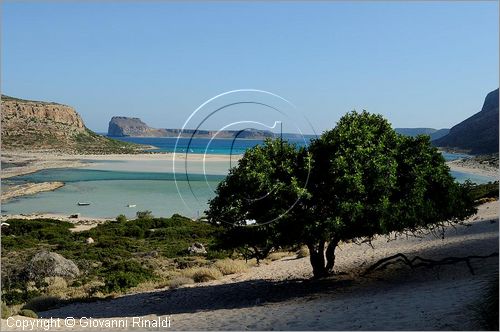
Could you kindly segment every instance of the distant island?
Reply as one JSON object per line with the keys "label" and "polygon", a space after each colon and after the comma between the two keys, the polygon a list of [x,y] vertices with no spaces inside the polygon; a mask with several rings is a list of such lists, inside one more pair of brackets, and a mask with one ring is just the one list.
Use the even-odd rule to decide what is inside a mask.
{"label": "distant island", "polygon": [[178,137],[180,133],[182,137],[209,138],[215,137],[218,138],[235,138],[235,137],[243,139],[260,139],[271,138],[275,136],[271,131],[254,129],[252,128],[241,131],[239,130],[226,130],[218,131],[214,130],[178,129],[158,129],[150,127],[139,118],[133,117],[113,116],[109,123],[107,136],[112,137]]}
{"label": "distant island", "polygon": [[[182,130],[181,137],[210,138],[215,136],[218,138],[232,138],[236,137],[245,139],[262,139],[275,137],[278,135],[270,131],[254,129],[247,129],[243,131],[231,130],[226,130],[218,131],[214,130],[174,129],[159,129],[153,128],[148,125],[139,118],[135,117],[113,116],[109,123],[107,136],[112,137],[177,137]],[[444,136],[449,133],[449,129],[419,128],[395,128],[395,131],[406,136],[428,135],[434,140]],[[282,133],[284,139],[300,139],[302,135],[295,133]],[[313,137],[316,135],[303,135],[308,137]]]}

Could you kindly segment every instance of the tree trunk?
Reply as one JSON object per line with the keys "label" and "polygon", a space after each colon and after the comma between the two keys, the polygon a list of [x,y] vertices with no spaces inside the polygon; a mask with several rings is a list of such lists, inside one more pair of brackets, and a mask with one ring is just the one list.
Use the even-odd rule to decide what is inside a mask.
{"label": "tree trunk", "polygon": [[337,246],[339,241],[333,238],[328,244],[326,251],[326,266],[325,263],[325,242],[323,241],[316,243],[307,243],[310,253],[310,260],[313,270],[313,274],[314,278],[322,278],[328,276],[333,270],[335,262],[335,250]]}
{"label": "tree trunk", "polygon": [[326,269],[325,262],[324,250],[325,242],[322,241],[317,244],[309,243],[307,245],[309,249],[310,253],[310,260],[313,270],[313,274],[314,278],[320,278],[324,277],[328,275],[328,270]]}
{"label": "tree trunk", "polygon": [[335,250],[339,242],[338,240],[334,239],[332,239],[329,243],[327,247],[326,254],[326,262],[327,260],[326,269],[328,273],[329,273],[333,272],[333,268],[335,263]]}

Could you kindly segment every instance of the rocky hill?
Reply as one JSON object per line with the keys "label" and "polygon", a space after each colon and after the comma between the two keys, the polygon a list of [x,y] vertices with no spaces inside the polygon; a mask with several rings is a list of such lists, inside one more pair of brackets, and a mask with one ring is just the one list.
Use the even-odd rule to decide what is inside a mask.
{"label": "rocky hill", "polygon": [[[108,128],[108,136],[113,137],[122,137],[126,136],[137,137],[178,137],[179,133],[181,133],[181,129],[158,129],[150,127],[139,118],[116,116],[110,120]],[[182,137],[211,138],[217,135],[217,138],[234,138],[237,134],[238,138],[257,139],[261,139],[275,136],[272,132],[264,130],[249,129],[242,132],[233,130],[225,130],[220,132],[208,130],[196,130],[186,129],[182,131]]]}
{"label": "rocky hill", "polygon": [[143,122],[138,118],[133,118],[117,116],[111,119],[109,123],[108,130],[108,136],[116,137],[131,136],[139,136],[137,137],[146,136],[160,136],[157,129],[150,128],[147,124]]}
{"label": "rocky hill", "polygon": [[449,129],[444,129],[424,128],[395,128],[395,131],[403,135],[410,136],[425,135],[429,135],[432,141],[433,140],[443,137],[449,133]]}
{"label": "rocky hill", "polygon": [[68,153],[90,154],[121,153],[131,153],[138,150],[141,146],[122,142],[98,135],[87,128],[79,114],[70,106],[49,102],[26,100],[1,95],[1,142],[3,151],[54,151]]}
{"label": "rocky hill", "polygon": [[451,128],[449,134],[433,142],[436,146],[467,151],[473,154],[479,154],[498,153],[499,149],[499,90],[497,89],[487,94],[481,111],[477,113]]}

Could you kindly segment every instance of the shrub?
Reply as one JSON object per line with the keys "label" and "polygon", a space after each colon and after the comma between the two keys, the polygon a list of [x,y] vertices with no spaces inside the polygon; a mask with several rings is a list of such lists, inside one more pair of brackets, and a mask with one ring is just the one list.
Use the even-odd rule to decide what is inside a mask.
{"label": "shrub", "polygon": [[240,260],[225,259],[217,261],[214,265],[220,270],[220,272],[224,275],[234,274],[237,273],[241,273],[247,270],[248,268],[247,264],[244,261]]}
{"label": "shrub", "polygon": [[10,311],[7,305],[2,301],[1,304],[1,318],[3,319],[7,319],[10,315]]}
{"label": "shrub", "polygon": [[132,226],[125,231],[125,236],[139,238],[144,238],[145,231],[140,227],[136,225],[135,225],[133,226]]}
{"label": "shrub", "polygon": [[148,210],[144,211],[138,211],[136,214],[137,219],[142,219],[149,220],[153,218],[152,212]]}
{"label": "shrub", "polygon": [[38,316],[34,311],[27,309],[23,309],[19,311],[19,315],[26,317],[33,318],[38,318]]}
{"label": "shrub", "polygon": [[203,257],[189,256],[191,257],[181,257],[174,259],[175,264],[177,268],[182,269],[187,269],[197,267],[201,267],[207,265],[208,261]]}
{"label": "shrub", "polygon": [[122,223],[122,222],[126,222],[127,221],[127,217],[125,215],[121,214],[116,217],[116,221]]}
{"label": "shrub", "polygon": [[175,277],[168,282],[168,284],[171,289],[175,289],[180,287],[180,286],[188,284],[192,284],[194,282],[191,278],[183,276],[178,276],[176,277]]}
{"label": "shrub", "polygon": [[498,198],[499,196],[499,183],[500,182],[496,181],[495,182],[491,182],[484,184],[477,184],[471,185],[470,190],[472,196],[474,200],[480,200],[486,198]]}
{"label": "shrub", "polygon": [[142,267],[137,261],[130,260],[128,261],[120,261],[109,266],[103,274],[105,280],[105,284],[102,289],[103,291],[108,293],[113,292],[118,292],[126,290],[132,287],[135,287],[142,282],[151,279],[153,276],[152,272],[147,269]]}
{"label": "shrub", "polygon": [[231,251],[221,250],[208,250],[206,257],[206,258],[210,260],[219,259],[224,259],[230,257],[231,253]]}
{"label": "shrub", "polygon": [[59,298],[52,296],[40,296],[32,299],[27,302],[23,307],[23,309],[28,309],[37,312],[44,311],[57,307],[61,304],[61,300]]}
{"label": "shrub", "polygon": [[26,290],[22,291],[17,289],[13,289],[2,294],[2,298],[6,303],[8,305],[13,305],[25,303],[31,299],[41,295],[40,291],[34,290]]}
{"label": "shrub", "polygon": [[48,285],[45,291],[45,294],[62,298],[66,296],[67,290],[67,283],[65,279],[61,277],[46,277],[44,280],[47,284]]}
{"label": "shrub", "polygon": [[191,278],[197,283],[210,281],[212,280],[216,280],[222,277],[222,273],[216,268],[200,267],[202,268],[192,268],[184,270],[183,271],[184,276]]}
{"label": "shrub", "polygon": [[308,250],[307,246],[302,246],[297,252],[297,258],[301,258],[308,257],[309,255],[309,248]]}

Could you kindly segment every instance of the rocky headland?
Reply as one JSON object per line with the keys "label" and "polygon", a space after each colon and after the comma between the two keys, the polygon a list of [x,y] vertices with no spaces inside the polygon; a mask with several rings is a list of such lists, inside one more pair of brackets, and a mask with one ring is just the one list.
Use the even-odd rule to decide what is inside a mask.
{"label": "rocky headland", "polygon": [[158,129],[150,127],[139,118],[131,117],[115,116],[110,120],[108,128],[108,136],[113,137],[125,137],[129,136],[134,137],[178,137],[180,133],[180,137],[207,138],[228,138],[251,139],[261,139],[274,137],[273,133],[267,130],[247,129],[242,131],[234,130],[223,130],[219,131],[215,130],[173,129]]}

